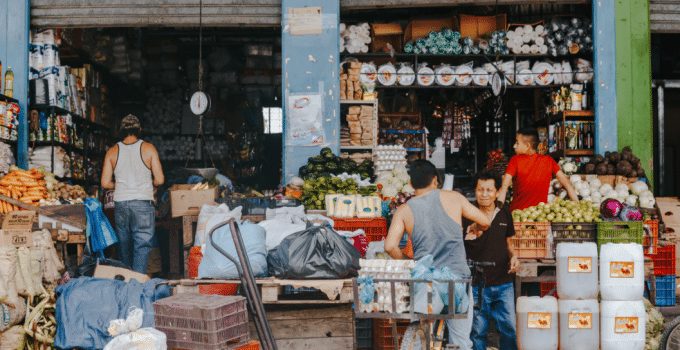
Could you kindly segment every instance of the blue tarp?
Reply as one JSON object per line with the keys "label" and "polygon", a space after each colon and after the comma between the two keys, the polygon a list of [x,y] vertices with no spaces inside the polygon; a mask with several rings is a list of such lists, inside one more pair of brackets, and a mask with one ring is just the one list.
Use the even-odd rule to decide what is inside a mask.
{"label": "blue tarp", "polygon": [[154,320],[153,301],[170,296],[170,288],[166,286],[155,287],[164,280],[158,279],[153,279],[142,284],[134,280],[127,282],[109,279],[103,279],[87,277],[72,279],[66,284],[57,287],[56,292],[58,297],[56,307],[57,332],[55,338],[55,347],[59,349],[67,349],[78,348],[86,350],[91,349],[102,349],[113,338],[108,335],[107,329],[111,320],[120,319],[125,319],[131,306],[141,308],[144,312],[144,318],[142,327],[154,327]]}

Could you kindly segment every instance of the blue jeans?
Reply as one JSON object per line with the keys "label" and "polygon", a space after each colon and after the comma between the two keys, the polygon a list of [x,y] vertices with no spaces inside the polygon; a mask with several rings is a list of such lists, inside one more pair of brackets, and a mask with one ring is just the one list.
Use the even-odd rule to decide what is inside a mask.
{"label": "blue jeans", "polygon": [[516,335],[516,325],[514,295],[514,290],[513,283],[507,283],[496,286],[488,286],[483,289],[483,299],[481,309],[479,306],[479,288],[474,286],[473,291],[475,305],[473,325],[471,335],[474,350],[487,350],[487,337],[490,318],[493,318],[500,336],[500,350],[517,350]]}
{"label": "blue jeans", "polygon": [[116,231],[119,241],[120,261],[135,271],[142,273],[146,273],[148,260],[148,256],[152,248],[155,226],[155,209],[152,202],[147,200],[134,200],[130,201],[125,201],[115,202],[115,217]]}
{"label": "blue jeans", "polygon": [[[465,318],[445,320],[448,330],[448,344],[456,346],[461,350],[468,350],[472,349],[473,345],[471,341],[471,329],[473,325],[473,303],[471,299],[470,302]],[[473,296],[468,288],[468,294],[470,298]],[[447,307],[444,308],[444,313],[447,313]]]}

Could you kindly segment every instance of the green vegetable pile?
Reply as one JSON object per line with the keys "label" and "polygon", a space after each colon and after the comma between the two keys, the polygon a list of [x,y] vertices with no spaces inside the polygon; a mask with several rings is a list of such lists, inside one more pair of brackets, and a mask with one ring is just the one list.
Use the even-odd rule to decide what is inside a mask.
{"label": "green vegetable pile", "polygon": [[343,173],[354,174],[359,174],[362,179],[373,177],[373,161],[366,160],[359,164],[350,159],[343,159],[335,155],[330,148],[326,147],[321,150],[319,156],[310,157],[307,164],[303,166],[299,169],[299,175],[304,179],[323,177],[327,177],[331,175],[338,175]]}
{"label": "green vegetable pile", "polygon": [[343,180],[336,177],[322,177],[310,178],[306,180],[303,189],[302,201],[306,209],[313,210],[321,210],[325,209],[325,196],[328,194],[345,194],[349,195],[354,194],[365,196],[376,195],[377,189],[375,185],[363,187],[359,187],[355,180],[351,179]]}
{"label": "green vegetable pile", "polygon": [[518,222],[579,222],[588,223],[601,221],[599,207],[588,201],[582,201],[576,202],[557,198],[552,204],[539,203],[539,205],[522,210],[514,210],[512,213],[513,221]]}

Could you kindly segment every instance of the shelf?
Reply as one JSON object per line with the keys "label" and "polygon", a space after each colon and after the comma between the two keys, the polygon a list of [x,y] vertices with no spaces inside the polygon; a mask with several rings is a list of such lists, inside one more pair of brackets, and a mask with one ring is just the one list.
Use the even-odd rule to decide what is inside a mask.
{"label": "shelf", "polygon": [[426,134],[425,130],[419,129],[380,129],[381,134],[382,133],[391,134]]}
{"label": "shelf", "polygon": [[555,152],[550,153],[550,156],[554,158],[569,157],[590,156],[594,156],[594,150],[590,149],[578,149],[576,150],[559,150]]}
{"label": "shelf", "polygon": [[0,101],[11,103],[18,103],[19,101],[15,99],[2,94],[0,94]]}
{"label": "shelf", "polygon": [[79,115],[61,107],[57,106],[45,105],[40,104],[38,105],[31,105],[29,109],[34,109],[46,111],[52,111],[58,115],[70,114],[72,117],[72,122],[78,124],[83,124],[99,128],[105,130],[109,130],[109,128],[103,125],[89,120]]}
{"label": "shelf", "polygon": [[[430,86],[421,86],[417,85],[405,86],[396,85],[390,86],[386,86],[376,85],[375,89],[491,89],[491,86],[488,85],[484,86],[471,85],[463,86],[454,85],[448,86],[442,86],[434,84]],[[539,85],[511,85],[507,85],[507,89],[541,89],[556,88],[568,86],[571,84],[561,84]]]}
{"label": "shelf", "polygon": [[356,53],[352,54],[345,52],[340,54],[341,57],[370,58],[414,58],[418,57],[429,58],[451,58],[472,59],[476,58],[505,59],[512,59],[516,58],[521,59],[529,59],[533,58],[538,59],[547,59],[570,58],[593,57],[592,53],[586,54],[566,55],[550,56],[552,55],[519,54],[498,55],[494,54],[473,54],[463,55],[432,54],[396,53],[377,52],[367,53]]}
{"label": "shelf", "polygon": [[378,100],[341,100],[340,103],[343,104],[353,105],[356,104],[363,104],[372,105],[378,102],[376,101]]}
{"label": "shelf", "polygon": [[535,125],[544,126],[547,124],[545,123],[553,124],[560,121],[565,120],[580,120],[591,121],[594,117],[594,112],[590,110],[588,111],[564,111],[558,114],[548,116],[534,121]]}
{"label": "shelf", "polygon": [[29,141],[29,146],[34,147],[45,147],[43,146],[51,147],[49,146],[61,147],[68,151],[84,154],[84,150],[75,146],[71,144],[65,143],[58,141]]}
{"label": "shelf", "polygon": [[425,151],[425,148],[406,148],[404,149],[408,152],[421,152]]}
{"label": "shelf", "polygon": [[371,150],[375,147],[373,146],[340,146],[340,150]]}

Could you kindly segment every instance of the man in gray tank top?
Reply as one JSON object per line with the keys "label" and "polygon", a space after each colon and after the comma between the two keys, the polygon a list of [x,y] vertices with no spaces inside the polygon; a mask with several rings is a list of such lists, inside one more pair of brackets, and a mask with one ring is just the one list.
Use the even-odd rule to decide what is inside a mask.
{"label": "man in gray tank top", "polygon": [[[409,200],[406,204],[399,207],[394,215],[385,243],[385,250],[393,259],[401,259],[406,258],[398,247],[405,231],[413,243],[414,259],[418,260],[427,255],[433,255],[435,268],[447,267],[455,274],[462,277],[471,275],[467,264],[462,227],[462,217],[475,222],[480,230],[485,231],[490,225],[490,219],[473,205],[462,195],[456,192],[438,190],[438,182],[437,171],[433,164],[425,160],[416,160],[409,167],[410,182],[415,190],[415,197]],[[460,349],[468,350],[472,348],[470,336],[472,325],[472,299],[465,319],[448,320],[447,325],[449,332],[449,344],[455,345]]]}
{"label": "man in gray tank top", "polygon": [[102,171],[101,184],[103,189],[114,190],[115,214],[115,224],[119,242],[118,252],[120,260],[134,270],[141,273],[146,273],[149,254],[152,248],[152,242],[155,231],[154,187],[164,184],[164,176],[156,147],[151,144],[140,139],[141,126],[137,116],[129,115],[122,119],[120,127],[120,136],[122,140],[108,150],[105,157]]}

